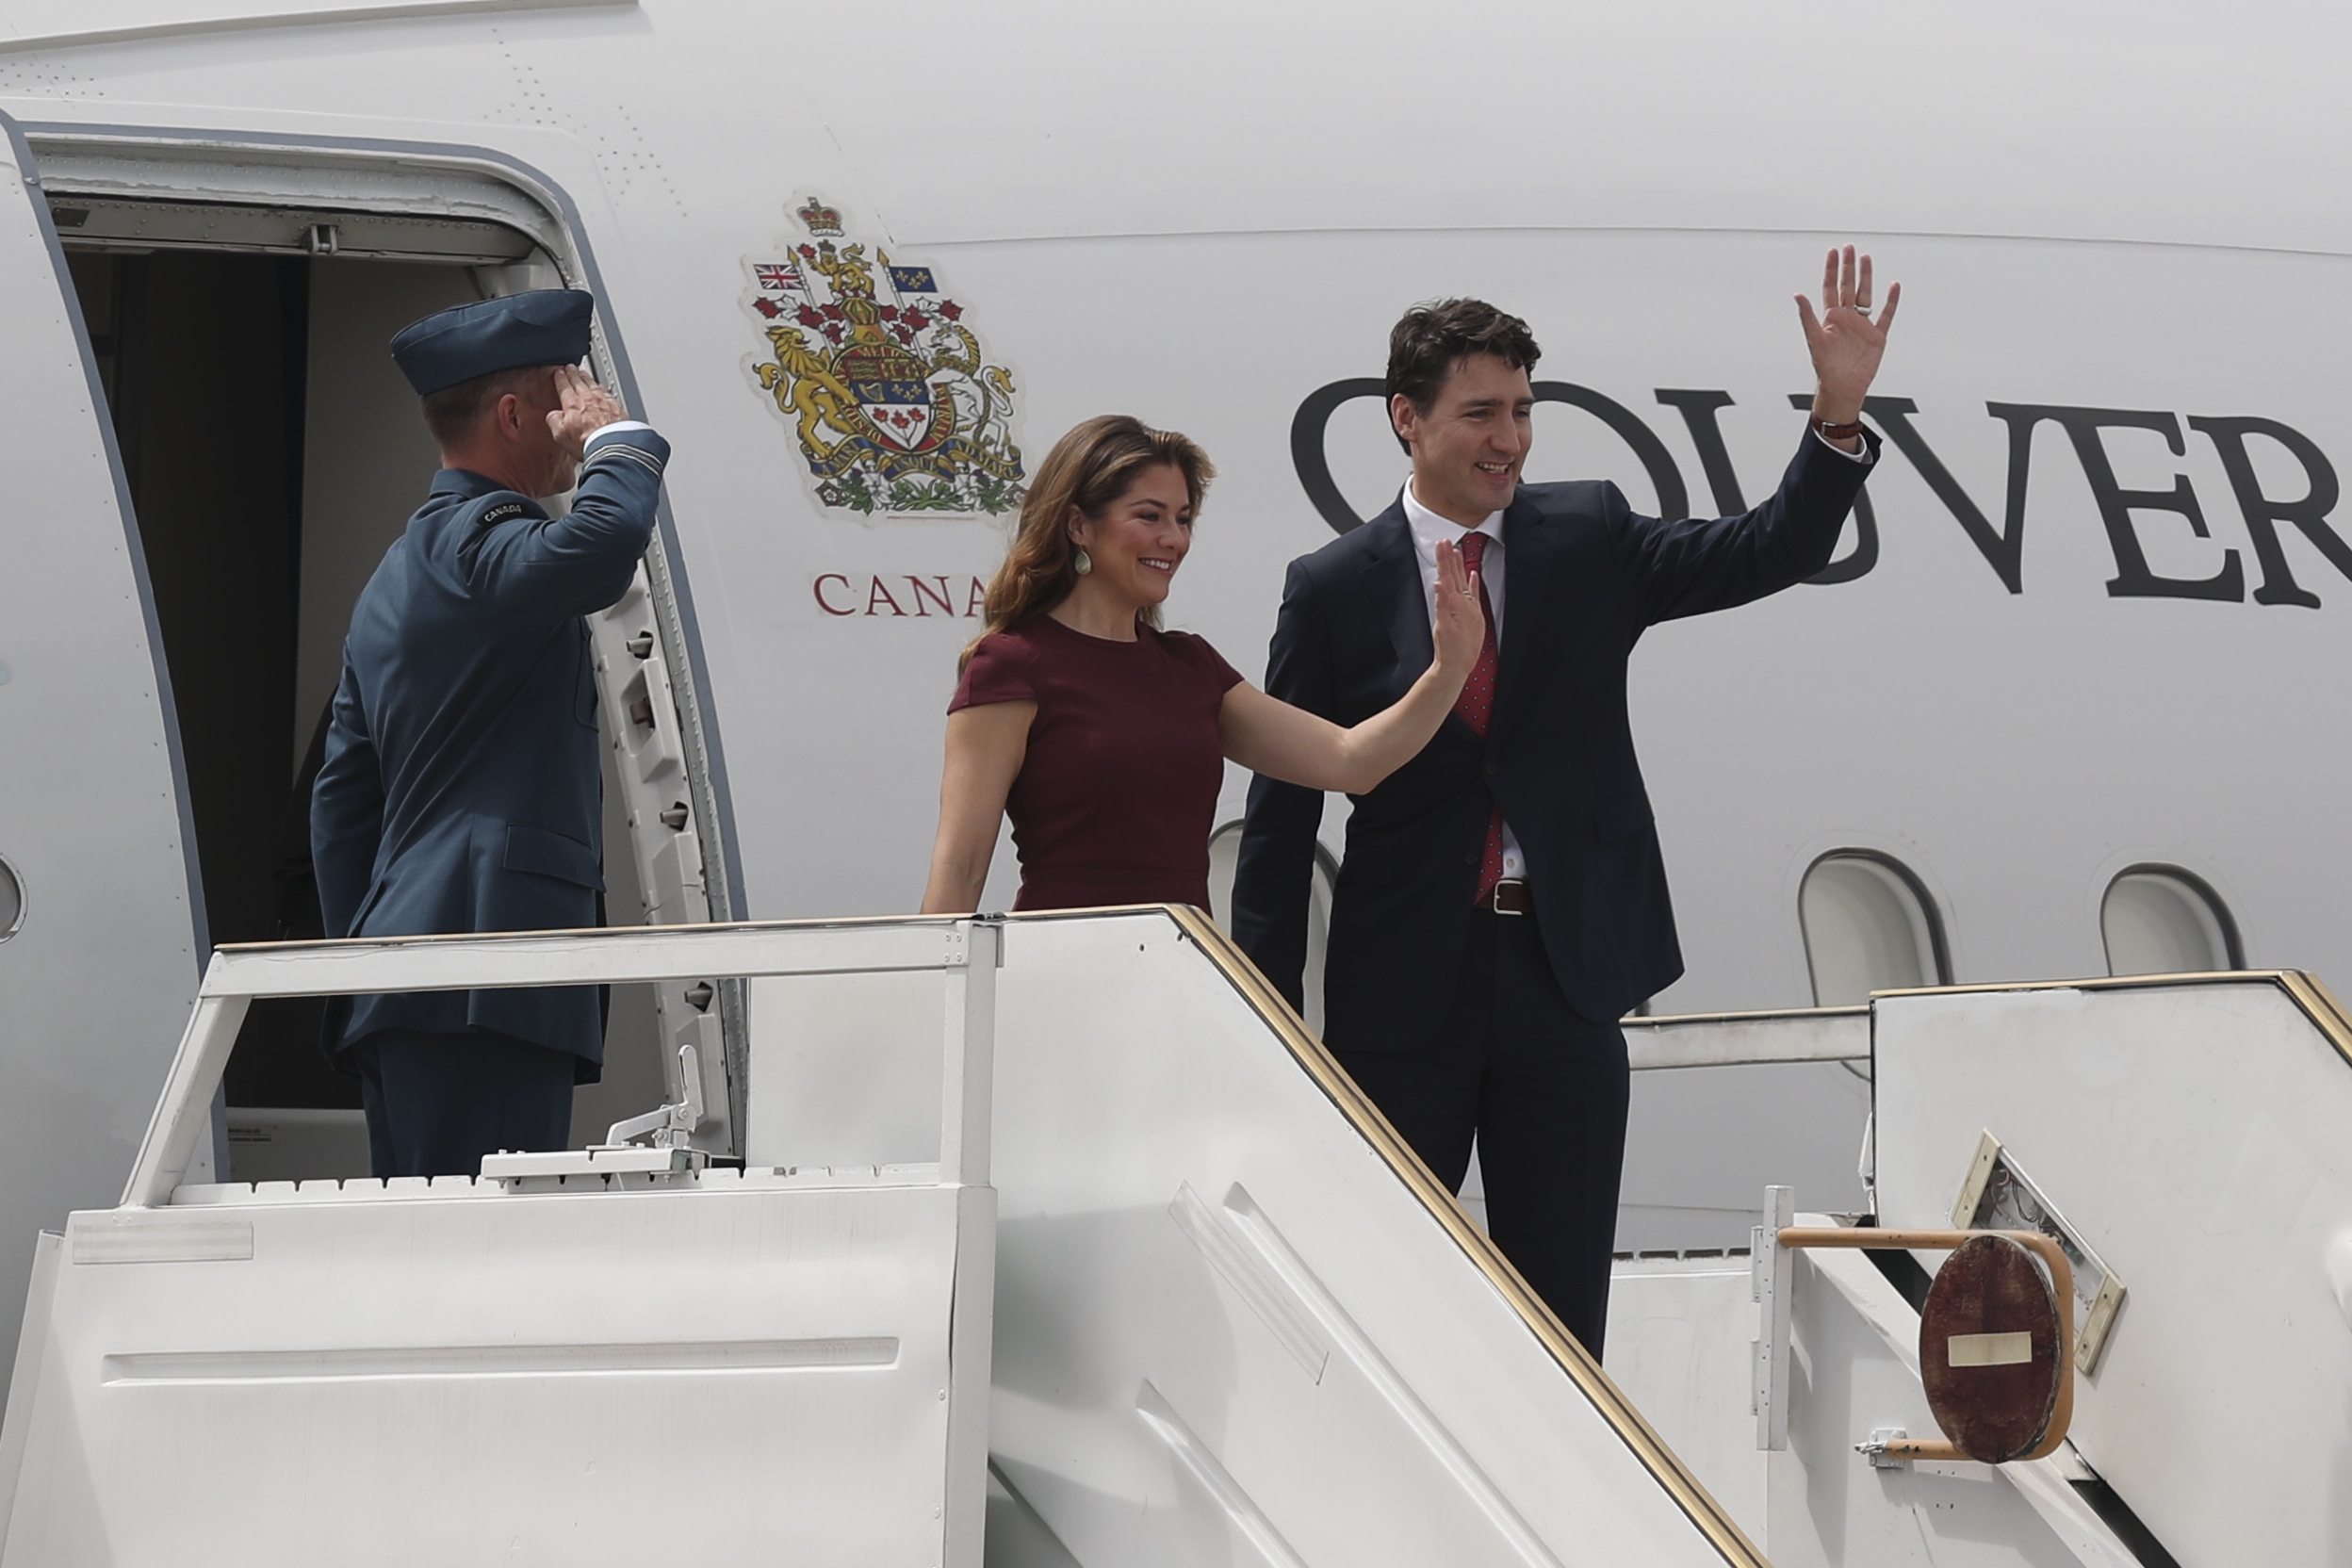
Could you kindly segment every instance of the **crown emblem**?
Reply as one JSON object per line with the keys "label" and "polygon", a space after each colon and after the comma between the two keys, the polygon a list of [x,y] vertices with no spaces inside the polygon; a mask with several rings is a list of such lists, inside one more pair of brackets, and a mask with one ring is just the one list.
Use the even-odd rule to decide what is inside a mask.
{"label": "crown emblem", "polygon": [[796,215],[811,236],[822,237],[841,237],[844,231],[840,212],[812,196],[804,205],[797,209]]}

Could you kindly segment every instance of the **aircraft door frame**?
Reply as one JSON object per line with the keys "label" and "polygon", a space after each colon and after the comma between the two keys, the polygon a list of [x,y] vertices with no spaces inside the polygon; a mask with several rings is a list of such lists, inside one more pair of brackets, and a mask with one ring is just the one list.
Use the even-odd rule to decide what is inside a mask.
{"label": "aircraft door frame", "polygon": [[[145,563],[92,346],[26,136],[13,117],[0,117],[0,332],[10,371],[0,383],[0,427],[9,431],[0,536],[8,566],[0,576],[0,847],[23,890],[15,925],[0,948],[0,1344],[14,1345],[38,1230],[61,1227],[70,1210],[110,1206],[121,1188],[194,1000],[208,939],[176,712]],[[212,1167],[211,1139],[199,1142],[198,1167]]]}
{"label": "aircraft door frame", "polygon": [[[580,210],[560,183],[500,151],[478,146],[139,125],[26,122],[24,137],[54,188],[122,198],[449,217],[453,214],[501,223],[535,239],[562,285],[594,291],[599,304],[590,368],[636,414],[645,409]],[[589,621],[600,695],[614,751],[648,923],[694,923],[741,918],[742,872],[717,727],[704,699],[710,682],[670,503],[663,496],[654,541],[623,601]],[[705,1112],[693,1142],[719,1155],[741,1154],[747,1060],[744,991],[739,980],[656,988],[665,1085],[673,1101],[699,1101]],[[683,1074],[690,1062],[701,1079],[690,1095]],[[633,923],[630,911],[612,911],[616,923]]]}

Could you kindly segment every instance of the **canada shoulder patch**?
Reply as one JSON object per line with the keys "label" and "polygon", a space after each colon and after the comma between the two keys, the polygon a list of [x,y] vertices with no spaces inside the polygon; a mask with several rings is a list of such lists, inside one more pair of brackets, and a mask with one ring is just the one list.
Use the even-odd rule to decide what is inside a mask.
{"label": "canada shoulder patch", "polygon": [[479,526],[487,527],[526,514],[529,509],[524,502],[509,501],[488,508],[478,519]]}

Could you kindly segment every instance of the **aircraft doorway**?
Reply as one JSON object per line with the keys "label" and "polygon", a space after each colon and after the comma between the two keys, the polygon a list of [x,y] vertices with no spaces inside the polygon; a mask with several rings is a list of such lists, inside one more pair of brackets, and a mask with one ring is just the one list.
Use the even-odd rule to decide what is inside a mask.
{"label": "aircraft doorway", "polygon": [[[244,213],[183,204],[95,201],[51,194],[119,443],[171,678],[210,938],[214,944],[320,936],[307,851],[307,790],[353,601],[429,487],[439,460],[387,345],[401,325],[450,304],[563,281],[531,238],[489,223],[416,221],[416,244],[472,251],[423,259],[336,253],[339,224]],[[368,1173],[357,1082],[335,1071],[318,1050],[319,1003],[257,1003],[240,1036],[226,1076],[230,1174],[244,1181]],[[576,1097],[574,1142],[599,1140],[607,1124],[676,1098],[658,1042],[666,1035],[647,987],[614,990],[604,1080]],[[629,799],[607,749],[606,899],[613,922],[645,918]],[[351,226],[380,243],[397,221],[351,214]],[[288,226],[311,253],[285,253]]]}

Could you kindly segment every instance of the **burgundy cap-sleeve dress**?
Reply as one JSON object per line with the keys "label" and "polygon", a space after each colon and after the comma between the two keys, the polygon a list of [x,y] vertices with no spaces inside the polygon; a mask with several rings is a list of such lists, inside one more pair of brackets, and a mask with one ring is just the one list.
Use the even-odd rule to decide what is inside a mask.
{"label": "burgundy cap-sleeve dress", "polygon": [[1208,843],[1224,769],[1217,719],[1224,694],[1243,678],[1200,637],[1140,627],[1132,644],[1091,637],[1043,614],[980,640],[948,710],[1009,701],[1037,702],[1023,763],[1005,804],[1022,873],[1017,910],[1176,902],[1208,907]]}

